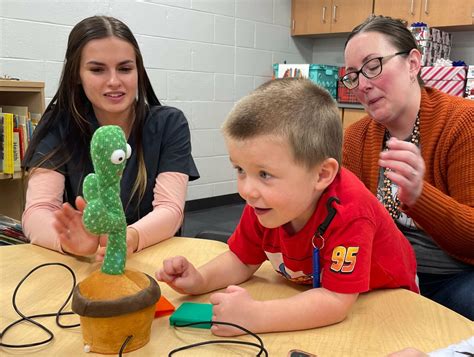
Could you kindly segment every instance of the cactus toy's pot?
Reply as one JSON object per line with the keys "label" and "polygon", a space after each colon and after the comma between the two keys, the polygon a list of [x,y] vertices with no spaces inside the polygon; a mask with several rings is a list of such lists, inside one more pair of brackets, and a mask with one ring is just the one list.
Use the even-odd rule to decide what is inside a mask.
{"label": "cactus toy's pot", "polygon": [[128,336],[133,336],[126,345],[124,352],[129,352],[144,346],[150,339],[151,326],[154,316],[156,303],[161,295],[159,286],[154,279],[144,273],[130,270],[125,270],[124,274],[118,275],[111,275],[96,271],[77,285],[74,290],[72,304],[72,310],[79,315],[83,337],[85,350],[105,354],[118,354]]}

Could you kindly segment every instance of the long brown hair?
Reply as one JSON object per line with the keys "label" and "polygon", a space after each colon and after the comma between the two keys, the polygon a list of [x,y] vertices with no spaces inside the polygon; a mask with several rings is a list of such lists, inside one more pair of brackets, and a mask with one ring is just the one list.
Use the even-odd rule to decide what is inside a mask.
{"label": "long brown hair", "polygon": [[91,105],[80,83],[80,64],[82,51],[85,45],[92,40],[114,36],[131,44],[135,50],[138,79],[137,97],[134,110],[135,118],[131,134],[135,137],[138,164],[139,168],[136,180],[133,187],[129,202],[138,191],[138,202],[143,197],[146,187],[146,170],[143,157],[142,138],[142,132],[145,119],[150,106],[161,105],[155,94],[145,69],[142,56],[137,41],[128,26],[116,18],[104,16],[94,16],[82,20],[74,26],[69,35],[64,64],[58,89],[46,109],[42,119],[47,117],[46,122],[38,126],[26,152],[24,162],[28,163],[32,158],[41,140],[45,137],[55,121],[64,119],[69,120],[68,127],[68,139],[33,166],[38,167],[60,152],[62,160],[53,170],[66,163],[71,158],[74,151],[81,152],[80,147],[88,147],[93,133],[91,131],[86,118],[86,114]]}

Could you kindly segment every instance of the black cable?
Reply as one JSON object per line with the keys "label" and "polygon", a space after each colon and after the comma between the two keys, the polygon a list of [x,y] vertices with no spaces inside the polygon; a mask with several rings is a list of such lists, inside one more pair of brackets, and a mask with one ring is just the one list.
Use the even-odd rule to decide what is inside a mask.
{"label": "black cable", "polygon": [[122,357],[122,354],[128,343],[133,337],[133,335],[129,335],[125,340],[120,349],[119,353],[119,357]]}
{"label": "black cable", "polygon": [[[12,304],[14,309],[21,318],[11,323],[0,332],[0,347],[15,348],[23,348],[39,346],[46,344],[53,340],[54,334],[46,327],[32,319],[39,318],[56,316],[55,320],[57,325],[62,328],[72,328],[80,326],[80,324],[64,325],[60,322],[60,316],[71,315],[75,313],[71,311],[65,312],[62,311],[69,302],[72,297],[74,289],[76,285],[76,277],[72,269],[63,263],[55,262],[57,263],[47,263],[39,265],[33,269],[19,282],[14,291],[12,298]],[[16,297],[20,288],[27,278],[37,270],[46,266],[55,266],[53,265],[65,267],[71,273],[73,285],[65,301],[57,312],[33,315],[27,316],[22,313],[17,306],[16,301]],[[176,327],[186,327],[205,323],[225,325],[231,326],[241,330],[257,339],[259,343],[245,341],[231,340],[211,340],[179,347],[169,352],[169,357],[177,352],[205,345],[214,344],[237,344],[250,346],[259,348],[258,356],[264,355],[268,357],[268,351],[265,349],[263,341],[258,335],[245,328],[233,323],[214,321],[203,321],[199,322],[195,322],[179,325],[173,325]],[[7,331],[23,321],[29,322],[43,330],[49,337],[42,341],[25,344],[17,345],[8,344],[1,342]],[[121,357],[123,352],[127,345],[134,336],[131,335],[126,338],[119,351],[119,356]]]}
{"label": "black cable", "polygon": [[[170,357],[174,354],[178,352],[205,345],[216,344],[237,344],[251,346],[259,348],[261,348],[261,345],[257,343],[245,341],[233,340],[226,340],[223,339],[219,340],[210,340],[183,346],[175,349],[169,352],[168,356]],[[260,357],[260,353],[256,355]],[[265,356],[269,355],[266,352]]]}
{"label": "black cable", "polygon": [[259,344],[252,342],[233,340],[210,340],[202,342],[186,345],[175,349],[169,352],[168,357],[171,357],[174,353],[200,346],[212,344],[237,344],[246,345],[259,348],[259,353],[255,356],[261,356],[263,352],[265,356],[268,356],[268,351],[265,349],[263,341],[257,334],[243,327],[233,323],[228,322],[212,321],[201,321],[184,324],[175,324],[174,327],[185,327],[202,324],[215,324],[226,325],[234,327],[239,329],[250,335],[258,340]]}
{"label": "black cable", "polygon": [[[0,343],[0,347],[17,348],[33,347],[49,343],[54,338],[54,334],[48,328],[32,319],[37,318],[56,316],[56,324],[62,328],[71,328],[80,326],[80,324],[68,325],[63,325],[59,320],[61,316],[75,314],[71,311],[67,312],[62,311],[68,303],[72,296],[74,288],[76,284],[76,277],[72,269],[63,263],[46,263],[38,266],[33,269],[19,282],[14,291],[12,298],[12,304],[14,309],[21,318],[15,321],[9,325],[0,332],[0,341],[1,341],[5,335],[6,332],[19,323],[26,321],[42,329],[49,337],[44,340],[27,344],[17,345],[8,344],[1,342]],[[71,290],[67,298],[58,311],[54,313],[50,313],[26,316],[18,309],[16,302],[16,297],[19,290],[22,285],[29,276],[37,270],[43,267],[53,265],[61,266],[65,268],[71,273],[73,282]]]}

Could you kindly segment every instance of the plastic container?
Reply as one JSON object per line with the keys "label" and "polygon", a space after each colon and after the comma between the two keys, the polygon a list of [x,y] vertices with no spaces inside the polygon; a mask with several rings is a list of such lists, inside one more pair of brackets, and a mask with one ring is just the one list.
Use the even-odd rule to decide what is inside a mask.
{"label": "plastic container", "polygon": [[[324,88],[329,92],[334,99],[337,99],[338,83],[338,66],[329,65],[321,64],[309,64],[309,74],[308,78],[315,83]],[[274,64],[273,67],[274,78],[279,78],[279,64]],[[293,77],[295,76],[289,73],[288,71],[286,77]],[[285,77],[285,75],[281,75],[280,77]]]}

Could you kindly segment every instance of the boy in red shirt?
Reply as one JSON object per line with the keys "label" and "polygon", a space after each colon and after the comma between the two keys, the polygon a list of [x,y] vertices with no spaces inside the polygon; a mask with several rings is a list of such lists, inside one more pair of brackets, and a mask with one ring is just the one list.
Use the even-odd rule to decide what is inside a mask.
{"label": "boy in red shirt", "polygon": [[[410,244],[398,229],[386,210],[353,174],[340,166],[341,159],[342,131],[341,122],[335,102],[328,93],[308,80],[287,78],[267,82],[237,103],[222,126],[231,162],[237,171],[238,191],[247,203],[238,226],[228,242],[229,250],[197,269],[184,257],[167,258],[155,276],[180,293],[199,294],[226,287],[225,291],[211,295],[214,320],[235,323],[257,333],[306,329],[337,323],[347,316],[359,293],[385,288],[405,288],[417,292],[415,256]],[[249,279],[266,259],[270,261],[275,270],[286,278],[297,283],[312,284],[313,288],[288,298],[265,301],[254,301],[244,288],[233,286]],[[212,325],[212,332],[217,335],[228,336],[243,333],[235,328],[222,325]]]}

